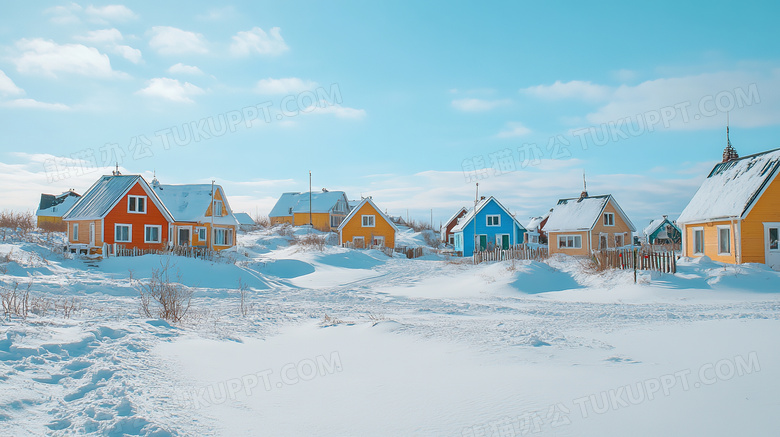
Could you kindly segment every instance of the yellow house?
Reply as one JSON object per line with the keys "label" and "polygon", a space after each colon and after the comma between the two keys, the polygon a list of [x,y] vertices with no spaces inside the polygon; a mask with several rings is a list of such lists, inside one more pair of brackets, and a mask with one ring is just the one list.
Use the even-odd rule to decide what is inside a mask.
{"label": "yellow house", "polygon": [[341,223],[338,228],[340,245],[349,242],[355,245],[356,248],[363,248],[373,246],[383,246],[389,248],[395,248],[395,236],[398,229],[394,223],[374,204],[370,197],[366,197],[358,204],[352,210]]}
{"label": "yellow house", "polygon": [[632,245],[633,240],[632,236],[636,229],[625,213],[611,195],[589,196],[587,192],[583,192],[579,198],[560,199],[550,214],[544,228],[548,236],[549,254],[559,253],[580,256],[590,255],[595,250],[613,249]]}
{"label": "yellow house", "polygon": [[780,167],[780,148],[740,158],[728,142],[722,161],[714,167],[677,220],[683,231],[683,241],[682,252],[684,256],[693,257],[707,256],[716,261],[735,264],[746,263],[764,263],[780,271],[780,247],[778,241],[780,230],[780,182],[777,177]]}
{"label": "yellow house", "polygon": [[49,194],[41,194],[39,206],[36,212],[37,220],[37,226],[42,229],[53,230],[66,229],[61,217],[76,203],[81,196],[74,191],[70,190],[56,196]]}
{"label": "yellow house", "polygon": [[271,225],[286,223],[295,226],[299,226],[312,224],[314,228],[324,232],[336,231],[341,223],[350,211],[348,199],[343,191],[329,191],[324,189],[320,192],[293,192],[283,193],[269,215]]}
{"label": "yellow house", "polygon": [[156,178],[152,182],[152,188],[173,217],[173,222],[169,226],[170,243],[174,245],[206,247],[216,250],[222,250],[235,246],[238,222],[234,216],[221,185],[201,184],[169,185],[159,184]]}

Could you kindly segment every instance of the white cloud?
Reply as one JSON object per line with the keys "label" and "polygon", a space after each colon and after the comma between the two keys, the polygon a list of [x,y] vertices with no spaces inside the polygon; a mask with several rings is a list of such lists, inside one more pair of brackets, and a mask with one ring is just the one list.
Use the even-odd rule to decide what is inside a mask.
{"label": "white cloud", "polygon": [[617,80],[622,83],[634,81],[638,77],[638,73],[636,71],[627,69],[619,69],[611,73],[613,77]]}
{"label": "white cloud", "polygon": [[277,79],[270,78],[259,80],[255,88],[255,91],[262,94],[292,94],[299,93],[303,91],[315,89],[318,85],[315,81],[303,80],[299,78],[292,77]]}
{"label": "white cloud", "polygon": [[32,109],[39,109],[57,111],[66,111],[72,109],[68,106],[60,103],[49,103],[37,101],[33,99],[18,99],[2,102],[2,106],[15,108]]}
{"label": "white cloud", "polygon": [[6,75],[4,71],[0,70],[0,95],[5,96],[9,96],[20,95],[24,94],[24,90],[15,85],[15,83]]}
{"label": "white cloud", "polygon": [[111,29],[104,29],[93,31],[89,31],[86,35],[74,37],[76,40],[105,46],[110,51],[117,54],[134,63],[139,63],[142,59],[142,55],[141,51],[130,46],[118,44],[125,39],[119,30],[113,28]]}
{"label": "white cloud", "polygon": [[301,110],[302,113],[315,114],[328,114],[336,116],[337,118],[358,120],[364,118],[367,112],[363,109],[357,109],[343,106],[336,104],[329,104],[326,102],[322,102],[318,105],[313,105]]}
{"label": "white cloud", "polygon": [[44,10],[44,14],[51,15],[50,21],[55,24],[63,25],[80,23],[80,19],[77,14],[83,10],[81,6],[75,3],[71,3],[66,6],[57,6],[48,8]]}
{"label": "white cloud", "polygon": [[233,6],[227,6],[220,8],[214,8],[207,11],[207,13],[198,15],[195,18],[206,21],[219,21],[227,19],[235,16],[235,10]]}
{"label": "white cloud", "polygon": [[137,94],[153,97],[156,97],[176,102],[189,103],[195,103],[190,97],[203,94],[204,90],[188,82],[182,83],[175,79],[167,78],[153,78],[148,83],[147,87],[138,91]]}
{"label": "white cloud", "polygon": [[205,74],[196,66],[192,66],[181,63],[177,63],[168,68],[168,72],[172,74],[178,74],[199,75]]}
{"label": "white cloud", "polygon": [[151,37],[149,43],[150,47],[154,49],[159,53],[164,55],[177,54],[194,53],[201,54],[208,53],[207,43],[203,35],[173,27],[167,26],[156,26],[151,29]]}
{"label": "white cloud", "polygon": [[267,33],[259,27],[255,27],[248,31],[241,31],[232,37],[233,41],[230,47],[230,52],[235,56],[247,56],[251,54],[270,55],[277,55],[289,49],[280,33],[280,28],[276,27],[269,29],[271,30]]}
{"label": "white cloud", "polygon": [[554,100],[567,99],[580,99],[588,101],[599,101],[608,98],[612,92],[611,88],[607,86],[594,84],[590,82],[574,80],[575,81],[565,82],[557,81],[551,85],[541,85],[529,87],[520,90],[521,93],[544,99]]}
{"label": "white cloud", "polygon": [[112,21],[125,21],[137,18],[137,15],[130,9],[123,5],[108,5],[100,7],[96,7],[91,5],[85,9],[86,14],[94,20],[99,22]]}
{"label": "white cloud", "polygon": [[515,122],[507,122],[507,128],[499,132],[496,136],[499,138],[512,138],[524,136],[530,134],[532,131],[521,123]]}
{"label": "white cloud", "polygon": [[99,52],[96,48],[90,47],[79,44],[67,44],[61,45],[49,40],[37,39],[22,39],[16,42],[16,47],[23,52],[14,61],[19,72],[39,74],[52,77],[57,77],[57,73],[69,73],[95,77],[113,77],[122,76],[123,74],[112,69],[108,56]]}
{"label": "white cloud", "polygon": [[466,98],[464,99],[456,99],[451,102],[452,107],[458,110],[466,112],[482,112],[491,110],[498,107],[509,105],[511,101],[507,99],[495,100],[489,100],[474,98]]}

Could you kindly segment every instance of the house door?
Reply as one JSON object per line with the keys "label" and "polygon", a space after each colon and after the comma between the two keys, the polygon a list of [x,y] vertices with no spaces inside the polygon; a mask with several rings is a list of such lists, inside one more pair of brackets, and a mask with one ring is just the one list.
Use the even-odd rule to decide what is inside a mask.
{"label": "house door", "polygon": [[496,236],[496,246],[499,247],[504,250],[509,249],[510,243],[510,235],[508,234],[499,234],[497,235]]}
{"label": "house door", "polygon": [[483,251],[487,249],[487,235],[478,235],[474,238],[476,238],[475,245],[478,251]]}
{"label": "house door", "polygon": [[178,227],[178,244],[182,246],[189,246],[191,242],[191,229],[188,227]]}
{"label": "house door", "polygon": [[773,269],[776,270],[780,270],[780,223],[764,223],[765,231],[765,263]]}
{"label": "house door", "polygon": [[94,223],[90,223],[89,230],[89,245],[91,246],[95,246],[95,225]]}

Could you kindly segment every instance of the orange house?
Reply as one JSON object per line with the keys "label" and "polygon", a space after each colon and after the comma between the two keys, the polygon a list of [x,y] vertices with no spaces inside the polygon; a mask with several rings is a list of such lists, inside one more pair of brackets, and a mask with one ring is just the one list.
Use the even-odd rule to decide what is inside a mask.
{"label": "orange house", "polygon": [[613,249],[632,245],[633,235],[636,229],[622,209],[611,195],[589,196],[587,192],[583,192],[579,198],[560,199],[548,218],[544,228],[547,233],[549,254],[559,253],[580,256],[590,255],[593,251]]}
{"label": "orange house", "polygon": [[163,249],[170,240],[169,226],[173,221],[173,217],[151,188],[140,175],[108,175],[100,178],[62,217],[67,226],[68,245],[73,250],[102,254],[107,250],[110,254],[115,243],[129,248],[150,249]]}
{"label": "orange house", "polygon": [[764,263],[776,270],[780,270],[780,181],[777,176],[780,171],[780,148],[740,158],[729,142],[722,161],[714,167],[684,210],[678,220],[683,232],[682,252],[684,256],[693,257],[707,256],[714,260],[730,264],[751,263]]}
{"label": "orange house", "polygon": [[371,246],[382,246],[390,248],[395,248],[395,236],[398,229],[394,223],[374,204],[370,197],[366,197],[359,204],[355,206],[342,222],[338,228],[340,245],[349,242],[354,244],[356,248],[363,248]]}
{"label": "orange house", "polygon": [[202,184],[168,185],[159,184],[156,178],[152,181],[152,189],[175,219],[172,224],[171,241],[173,245],[205,247],[216,250],[221,250],[235,246],[238,223],[233,214],[226,197],[223,189],[220,185]]}

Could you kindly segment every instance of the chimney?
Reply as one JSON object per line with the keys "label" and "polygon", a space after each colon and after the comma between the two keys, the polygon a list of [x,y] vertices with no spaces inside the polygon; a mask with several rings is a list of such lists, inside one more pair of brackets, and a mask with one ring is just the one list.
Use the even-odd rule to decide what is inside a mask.
{"label": "chimney", "polygon": [[[727,119],[727,145],[723,152],[722,157],[722,164],[739,158],[737,151],[733,147],[730,142],[729,135],[729,127],[728,118]],[[728,117],[728,113],[727,116]]]}

